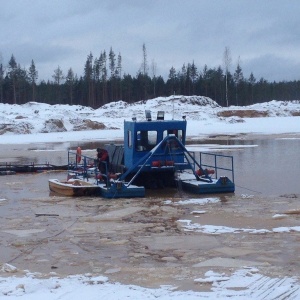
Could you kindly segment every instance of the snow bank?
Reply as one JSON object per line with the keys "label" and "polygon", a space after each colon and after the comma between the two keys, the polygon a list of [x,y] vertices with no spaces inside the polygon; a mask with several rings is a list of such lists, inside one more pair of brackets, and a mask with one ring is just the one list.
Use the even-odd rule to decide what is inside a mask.
{"label": "snow bank", "polygon": [[[225,134],[229,135],[242,134],[275,134],[300,133],[300,101],[274,101],[243,107],[235,107],[223,108],[210,98],[199,96],[176,96],[172,97],[161,97],[131,104],[121,101],[109,103],[97,109],[76,105],[52,105],[41,103],[31,102],[21,105],[11,105],[0,103],[0,143],[18,143],[74,141],[89,140],[108,140],[123,139],[123,120],[130,120],[134,116],[139,120],[145,120],[145,110],[151,110],[154,120],[158,111],[165,111],[165,119],[180,119],[185,115],[187,120],[187,138],[193,137],[202,138],[209,135]],[[220,116],[220,112],[228,112],[229,110],[234,111],[250,110],[267,111],[267,115],[272,117],[241,117],[233,115],[226,117]],[[17,139],[13,136],[19,135]]]}

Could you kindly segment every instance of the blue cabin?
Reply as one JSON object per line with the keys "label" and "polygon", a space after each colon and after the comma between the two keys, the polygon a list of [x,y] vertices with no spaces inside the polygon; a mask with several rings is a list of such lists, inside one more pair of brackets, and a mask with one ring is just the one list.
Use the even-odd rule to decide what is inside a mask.
{"label": "blue cabin", "polygon": [[[111,158],[111,167],[113,172],[119,172],[123,173],[127,171],[126,180],[132,178],[140,169],[140,174],[135,180],[136,184],[149,187],[153,187],[169,185],[173,185],[174,175],[175,170],[174,165],[179,165],[184,163],[184,155],[181,148],[176,146],[178,140],[185,146],[187,123],[184,116],[182,120],[165,120],[163,111],[158,111],[156,120],[152,120],[150,111],[146,111],[146,120],[137,121],[135,117],[130,121],[124,121],[124,145],[106,145]],[[148,160],[141,170],[141,165],[138,163],[158,145],[162,148],[158,149]],[[168,136],[176,137],[176,141],[171,142],[168,142],[168,147],[172,147],[172,151],[166,151],[166,145],[161,145],[161,142]],[[121,164],[123,168],[121,171],[120,166]]]}
{"label": "blue cabin", "polygon": [[[124,163],[126,168],[130,168],[136,164],[146,153],[150,151],[166,137],[172,135],[176,136],[180,140],[182,144],[185,144],[186,128],[186,121],[164,120],[157,121],[144,121],[140,122],[132,121],[124,121]],[[166,161],[174,161],[174,163],[183,163],[184,157],[183,155],[175,155],[183,152],[178,148],[176,152],[176,147],[174,147],[174,152],[169,157],[164,154],[153,156],[148,163],[152,164],[159,160],[161,162]]]}

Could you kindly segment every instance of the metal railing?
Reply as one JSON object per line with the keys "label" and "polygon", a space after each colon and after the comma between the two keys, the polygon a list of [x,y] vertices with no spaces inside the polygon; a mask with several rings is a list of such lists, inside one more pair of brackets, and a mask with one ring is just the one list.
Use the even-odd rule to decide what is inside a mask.
{"label": "metal railing", "polygon": [[[222,170],[230,173],[231,175],[232,182],[234,182],[234,173],[233,156],[218,154],[203,152],[199,152],[200,157],[199,160],[200,166],[214,169],[216,179],[218,176],[218,170]],[[221,158],[227,160],[226,166],[219,166],[220,164],[217,160]],[[213,164],[209,164],[205,163],[205,156],[208,156],[212,158]]]}
{"label": "metal railing", "polygon": [[105,170],[106,170],[105,174],[101,174],[101,173],[98,168],[98,162],[96,158],[90,157],[86,155],[80,154],[76,152],[69,150],[68,153],[68,175],[71,175],[77,178],[85,179],[87,181],[90,179],[95,180],[98,184],[101,180],[101,179],[105,180],[107,185],[109,185],[108,166],[106,162],[102,162],[105,166]]}

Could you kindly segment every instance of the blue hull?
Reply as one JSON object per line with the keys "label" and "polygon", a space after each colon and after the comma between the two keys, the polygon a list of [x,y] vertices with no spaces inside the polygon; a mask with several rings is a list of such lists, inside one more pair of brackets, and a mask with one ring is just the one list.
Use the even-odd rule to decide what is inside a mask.
{"label": "blue hull", "polygon": [[218,179],[214,179],[213,178],[211,182],[204,181],[190,180],[181,180],[180,182],[183,189],[184,190],[191,193],[197,194],[201,194],[222,193],[233,193],[235,190],[235,186],[233,182],[231,181],[226,177],[226,181],[222,178]]}
{"label": "blue hull", "polygon": [[115,198],[128,198],[141,197],[145,197],[145,189],[146,188],[133,185],[126,186],[126,184],[120,182],[118,183],[113,183],[108,187],[104,184],[99,184],[100,190],[100,195],[101,197],[110,199]]}

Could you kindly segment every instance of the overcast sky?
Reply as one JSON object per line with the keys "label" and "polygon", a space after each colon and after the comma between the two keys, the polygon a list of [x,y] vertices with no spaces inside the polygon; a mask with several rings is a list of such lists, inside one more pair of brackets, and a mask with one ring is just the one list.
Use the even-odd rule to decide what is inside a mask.
{"label": "overcast sky", "polygon": [[105,50],[108,54],[111,46],[116,55],[121,54],[123,71],[135,76],[142,63],[142,45],[146,45],[148,65],[153,61],[157,66],[156,75],[168,76],[170,68],[175,67],[176,71],[180,71],[183,65],[194,61],[200,72],[206,63],[209,68],[223,66],[223,56],[225,47],[229,47],[232,60],[229,72],[234,73],[239,56],[244,75],[247,79],[252,71],[257,80],[263,77],[270,81],[291,80],[300,79],[300,0],[294,0],[247,0],[127,0],[0,0],[0,50],[3,65],[7,65],[12,53],[21,67],[28,68],[33,58],[39,74],[39,80],[51,80],[55,69],[60,66],[64,73],[71,67],[78,76],[82,75],[87,56],[91,51],[95,59]]}

